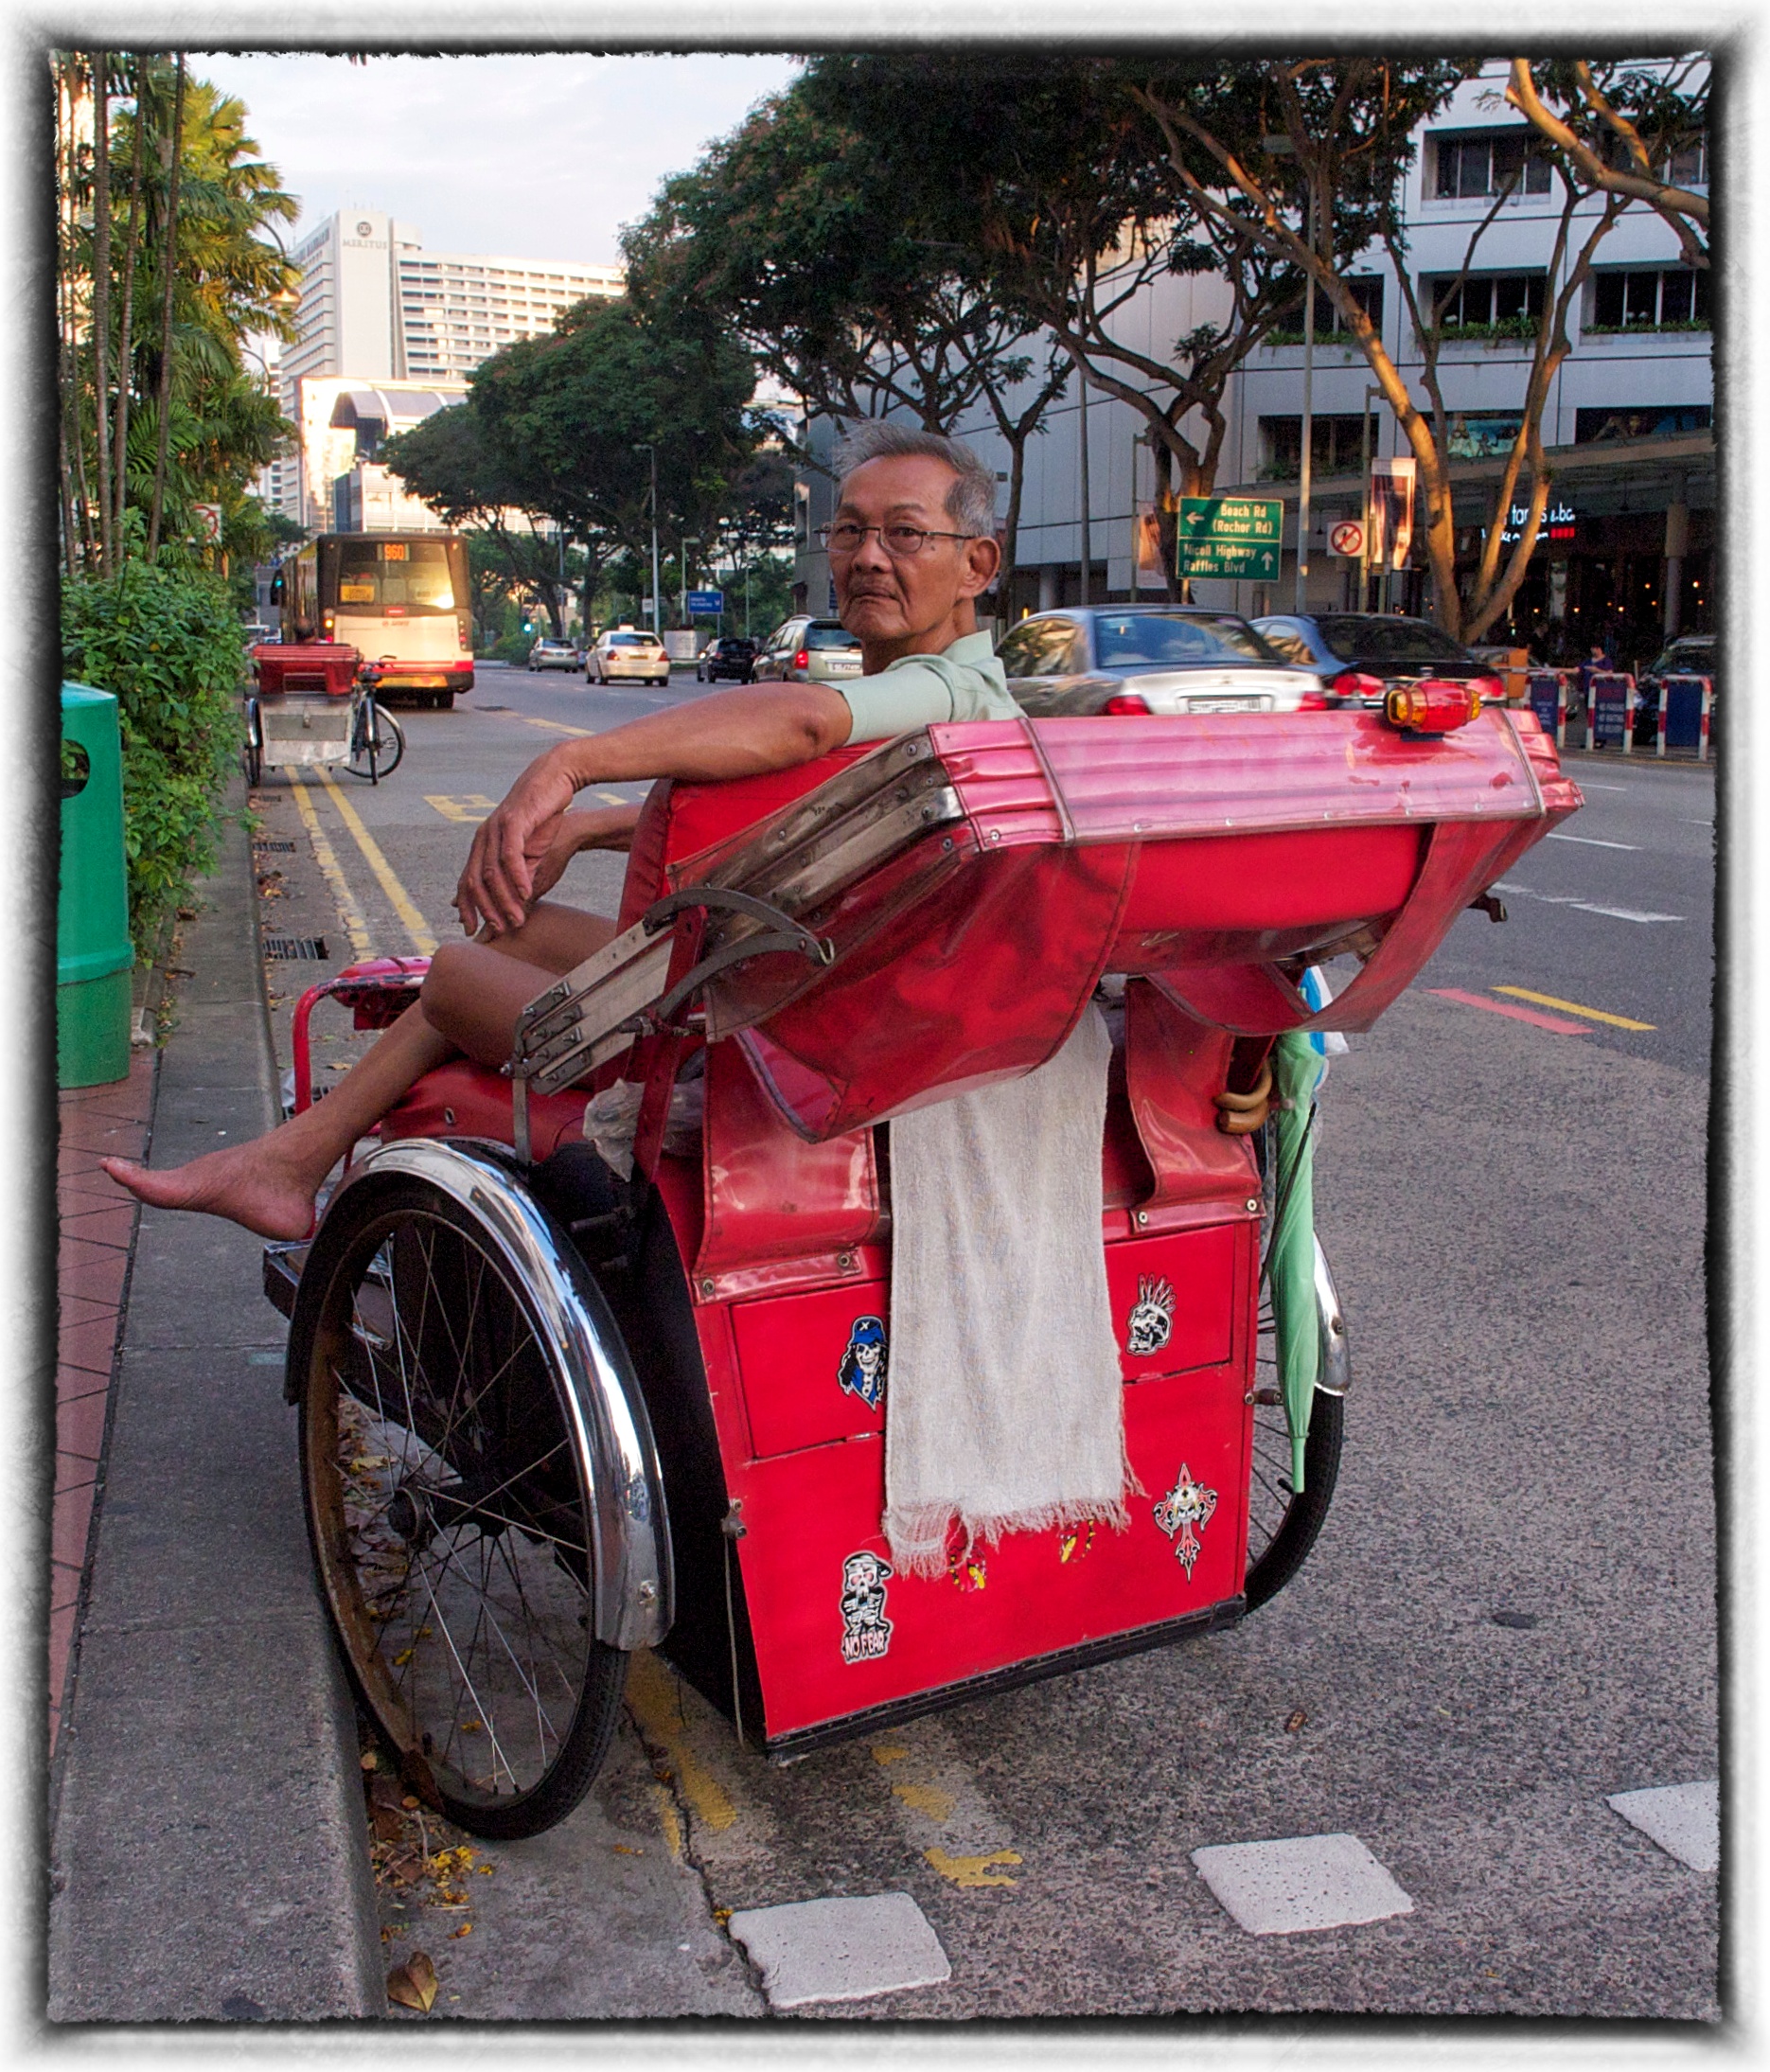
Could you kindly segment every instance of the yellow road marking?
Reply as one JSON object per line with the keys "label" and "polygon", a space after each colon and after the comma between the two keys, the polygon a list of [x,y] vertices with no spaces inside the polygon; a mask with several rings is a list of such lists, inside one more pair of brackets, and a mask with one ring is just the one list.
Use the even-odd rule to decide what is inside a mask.
{"label": "yellow road marking", "polygon": [[319,821],[305,782],[297,770],[290,770],[296,805],[308,832],[315,859],[332,893],[337,909],[350,942],[353,959],[362,960],[372,955],[371,943],[364,918]]}
{"label": "yellow road marking", "polygon": [[666,1748],[675,1775],[697,1815],[715,1831],[724,1831],[735,1824],[737,1812],[721,1785],[702,1764],[689,1744],[676,1690],[670,1677],[652,1652],[637,1649],[630,1658],[627,1687],[628,1699],[645,1735]]}
{"label": "yellow road marking", "polygon": [[497,803],[485,795],[474,794],[458,796],[426,794],[425,801],[446,819],[461,823],[477,824],[487,818]]}
{"label": "yellow road marking", "polygon": [[902,1746],[890,1744],[873,1744],[871,1751],[876,1762],[883,1765],[905,1759],[910,1752]]}
{"label": "yellow road marking", "polygon": [[525,715],[521,715],[523,723],[578,737],[589,737],[596,731],[578,728],[563,723]]}
{"label": "yellow road marking", "polygon": [[353,806],[328,772],[322,769],[321,776],[329,796],[388,898],[418,954],[427,956],[435,952],[437,941]]}
{"label": "yellow road marking", "polygon": [[654,1780],[651,1786],[658,1817],[673,1860],[680,1864],[682,1859],[685,1837],[680,1814],[666,1788]]}
{"label": "yellow road marking", "polygon": [[900,1783],[893,1786],[894,1793],[912,1808],[937,1823],[943,1823],[950,1816],[956,1801],[953,1794],[932,1784]]}
{"label": "yellow road marking", "polygon": [[925,1859],[940,1875],[962,1888],[975,1888],[995,1886],[1014,1886],[1018,1881],[1006,1875],[990,1874],[990,1867],[999,1864],[1021,1865],[1022,1859],[1018,1852],[1008,1850],[998,1851],[985,1855],[951,1856],[936,1847],[924,1851]]}
{"label": "yellow road marking", "polygon": [[1656,1026],[1519,987],[1508,985],[1496,985],[1490,990],[1530,1001],[1535,1004],[1561,1010],[1587,1019],[1637,1032],[1654,1032]]}
{"label": "yellow road marking", "polygon": [[594,794],[596,798],[604,803],[616,806],[622,806],[631,803],[619,794],[605,789]]}

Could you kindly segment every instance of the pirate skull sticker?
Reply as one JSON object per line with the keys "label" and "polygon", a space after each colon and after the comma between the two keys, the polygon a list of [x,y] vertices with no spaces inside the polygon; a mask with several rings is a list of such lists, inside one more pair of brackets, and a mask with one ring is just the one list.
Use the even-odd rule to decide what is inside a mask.
{"label": "pirate skull sticker", "polygon": [[841,1656],[850,1665],[885,1656],[889,1649],[894,1625],[886,1617],[885,1579],[894,1573],[890,1565],[872,1552],[852,1553],[843,1563],[840,1606],[843,1623]]}
{"label": "pirate skull sticker", "polygon": [[1171,1538],[1178,1535],[1175,1550],[1190,1583],[1195,1563],[1202,1550],[1197,1534],[1211,1519],[1217,1503],[1217,1493],[1193,1480],[1188,1465],[1182,1463],[1176,1484],[1169,1494],[1153,1506],[1156,1524]]}
{"label": "pirate skull sticker", "polygon": [[1133,1357],[1148,1356],[1163,1349],[1169,1341],[1173,1328],[1174,1290],[1164,1278],[1140,1276],[1138,1297],[1127,1319],[1126,1353]]}
{"label": "pirate skull sticker", "polygon": [[864,1316],[855,1320],[839,1366],[838,1378],[841,1389],[858,1398],[871,1409],[878,1409],[884,1393],[886,1373],[886,1333],[880,1317]]}

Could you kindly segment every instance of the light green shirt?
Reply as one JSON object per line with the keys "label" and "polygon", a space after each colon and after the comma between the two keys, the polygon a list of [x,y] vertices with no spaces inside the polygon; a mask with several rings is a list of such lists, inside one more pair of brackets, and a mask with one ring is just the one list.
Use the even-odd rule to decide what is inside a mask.
{"label": "light green shirt", "polygon": [[853,718],[851,742],[889,739],[932,723],[1020,717],[1020,708],[1008,691],[1004,671],[993,653],[989,635],[980,632],[959,638],[938,654],[911,655],[896,660],[880,672],[833,685],[848,701]]}

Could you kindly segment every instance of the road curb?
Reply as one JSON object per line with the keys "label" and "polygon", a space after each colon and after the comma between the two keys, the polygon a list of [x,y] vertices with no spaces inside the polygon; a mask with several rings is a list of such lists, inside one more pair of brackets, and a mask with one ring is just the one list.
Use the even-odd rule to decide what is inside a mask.
{"label": "road curb", "polygon": [[[137,1230],[77,1676],[62,1728],[60,1790],[52,1834],[47,2013],[54,2022],[283,2021],[382,2015],[385,2006],[354,1717],[313,1582],[304,1529],[293,1430],[279,1387],[283,1324],[259,1296],[259,1240],[229,1224],[144,1208]],[[260,1133],[275,1119],[275,1084],[242,784],[236,779],[223,805],[221,862],[184,941],[189,973],[158,1072],[151,1142],[160,1165]]]}

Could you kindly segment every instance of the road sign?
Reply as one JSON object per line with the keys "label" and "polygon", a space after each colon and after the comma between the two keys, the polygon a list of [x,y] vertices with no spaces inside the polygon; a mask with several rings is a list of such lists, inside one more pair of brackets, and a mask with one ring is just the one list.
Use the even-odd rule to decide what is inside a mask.
{"label": "road sign", "polygon": [[197,504],[190,507],[198,533],[205,544],[219,544],[222,528],[222,508],[218,504]]}
{"label": "road sign", "polygon": [[1328,536],[1328,544],[1331,552],[1341,557],[1357,558],[1362,556],[1364,548],[1364,527],[1359,521],[1343,521],[1332,526]]}
{"label": "road sign", "polygon": [[1180,499],[1177,546],[1177,574],[1181,576],[1220,576],[1272,581],[1278,577],[1283,522],[1282,501],[1222,497]]}
{"label": "road sign", "polygon": [[692,616],[719,615],[723,610],[723,594],[720,589],[692,590],[687,593],[686,599],[687,612]]}

